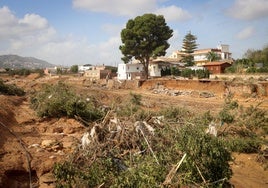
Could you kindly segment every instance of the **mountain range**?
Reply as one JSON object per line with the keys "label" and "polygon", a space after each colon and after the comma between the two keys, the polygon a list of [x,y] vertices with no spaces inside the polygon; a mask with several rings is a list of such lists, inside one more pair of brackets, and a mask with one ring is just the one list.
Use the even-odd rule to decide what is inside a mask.
{"label": "mountain range", "polygon": [[43,60],[38,59],[33,57],[23,57],[16,55],[0,55],[0,68],[20,69],[22,68],[29,69],[42,69],[48,67],[55,67],[55,65],[49,63]]}

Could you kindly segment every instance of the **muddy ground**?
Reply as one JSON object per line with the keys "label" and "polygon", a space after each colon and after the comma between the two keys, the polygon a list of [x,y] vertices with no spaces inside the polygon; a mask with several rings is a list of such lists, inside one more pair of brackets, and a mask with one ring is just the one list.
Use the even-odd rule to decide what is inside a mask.
{"label": "muddy ground", "polygon": [[[234,98],[241,104],[245,106],[255,105],[259,103],[261,108],[268,109],[268,99],[267,95],[263,95],[268,88],[266,83],[259,84],[258,90],[253,93],[251,87],[241,86],[240,84],[232,85],[227,89],[224,82],[209,82],[169,80],[151,80],[141,83],[135,82],[130,84],[113,82],[113,81],[96,83],[80,77],[49,77],[39,78],[35,75],[31,75],[27,77],[15,77],[1,76],[8,83],[13,83],[23,88],[28,94],[24,97],[0,95],[0,187],[29,187],[29,169],[31,169],[30,177],[34,187],[55,187],[52,183],[54,179],[51,175],[51,170],[56,162],[66,159],[70,153],[72,153],[80,142],[82,135],[85,131],[85,127],[77,120],[64,118],[56,119],[42,119],[36,116],[35,112],[30,107],[29,94],[41,88],[41,85],[47,83],[51,84],[56,83],[60,80],[75,86],[78,92],[83,92],[98,96],[102,103],[108,105],[112,102],[118,101],[118,97],[126,97],[132,92],[142,95],[143,105],[148,108],[156,110],[172,105],[177,106],[181,106],[196,112],[203,112],[208,110],[216,114],[222,107],[225,95],[229,92],[234,93]],[[257,161],[257,154],[243,154],[233,153],[234,161],[232,164],[233,176],[230,182],[237,188],[245,188],[256,187],[263,188],[268,187],[268,171],[264,169],[263,165]]]}

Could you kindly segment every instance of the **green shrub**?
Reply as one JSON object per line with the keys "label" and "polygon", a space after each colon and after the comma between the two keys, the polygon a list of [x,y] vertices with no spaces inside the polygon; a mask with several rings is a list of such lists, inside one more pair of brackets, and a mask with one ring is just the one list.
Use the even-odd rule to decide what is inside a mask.
{"label": "green shrub", "polygon": [[229,96],[225,99],[225,102],[223,108],[219,113],[219,118],[222,122],[229,123],[229,124],[234,122],[235,118],[235,111],[238,107],[239,106],[237,101],[232,100],[233,96],[231,95]]}
{"label": "green shrub", "polygon": [[248,153],[258,153],[260,149],[263,142],[262,140],[257,138],[258,137],[243,137],[231,138],[229,137],[225,139],[225,144],[228,149],[233,152]]}
{"label": "green shrub", "polygon": [[92,121],[100,119],[103,117],[103,112],[96,107],[93,102],[89,100],[89,101],[75,94],[70,87],[62,83],[59,83],[55,85],[46,85],[41,91],[36,93],[31,99],[31,106],[36,110],[37,114],[41,117],[60,117],[64,116],[73,117],[78,116],[86,121]]}
{"label": "green shrub", "polygon": [[141,106],[135,105],[134,105],[131,103],[125,103],[117,107],[116,108],[116,112],[119,117],[130,117],[134,115],[139,111],[140,107]]}
{"label": "green shrub", "polygon": [[258,109],[258,105],[255,106],[251,105],[251,106],[246,108],[241,106],[239,110],[239,113],[238,120],[236,123],[237,125],[244,126],[253,132],[261,131],[262,133],[267,134],[268,132],[268,117],[267,110],[259,108]]}
{"label": "green shrub", "polygon": [[182,77],[191,78],[193,77],[194,71],[190,70],[192,69],[187,68],[185,69],[183,69],[181,73],[181,75]]}
{"label": "green shrub", "polygon": [[139,187],[149,187],[156,188],[160,187],[162,181],[163,183],[165,179],[165,174],[167,173],[167,169],[163,166],[157,165],[151,156],[147,156],[142,158],[141,157],[137,157],[135,161],[136,165],[128,170],[122,172],[119,176],[115,177],[115,178],[111,186],[111,188]]}
{"label": "green shrub", "polygon": [[9,95],[14,95],[21,96],[25,95],[25,91],[24,90],[20,88],[15,85],[11,84],[13,85],[9,84],[5,84],[1,78],[0,81],[0,94]]}
{"label": "green shrub", "polygon": [[179,69],[175,67],[171,67],[170,71],[170,75],[177,76],[179,76],[181,72],[180,71]]}
{"label": "green shrub", "polygon": [[173,121],[183,121],[184,118],[188,118],[193,116],[193,114],[188,110],[184,108],[179,107],[175,107],[171,106],[170,107],[162,109],[159,113],[159,115],[163,115],[165,118],[165,119]]}
{"label": "green shrub", "polygon": [[229,179],[232,174],[228,161],[232,160],[231,159],[231,153],[226,149],[223,141],[217,137],[213,137],[207,134],[201,129],[196,126],[188,125],[190,126],[185,126],[179,129],[177,142],[182,151],[187,154],[186,159],[182,166],[180,170],[182,173],[181,177],[184,181],[185,184],[191,184],[191,182],[202,183],[203,181],[200,172],[206,181],[211,183],[224,178]]}
{"label": "green shrub", "polygon": [[10,70],[9,69],[8,74],[12,76],[16,75],[23,76],[27,76],[31,74],[31,70],[29,69],[22,68],[20,69]]}
{"label": "green shrub", "polygon": [[131,100],[132,104],[137,105],[141,105],[142,96],[140,94],[136,94],[131,92],[130,94],[131,98]]}
{"label": "green shrub", "polygon": [[197,70],[196,69],[195,74],[198,78],[199,79],[205,78],[209,78],[210,74],[209,70],[205,69],[203,70]]}
{"label": "green shrub", "polygon": [[268,122],[267,111],[258,107],[261,103],[254,106],[247,107],[239,106],[237,102],[232,100],[231,98],[227,98],[224,105],[223,109],[219,113],[219,118],[226,123],[229,124],[226,128],[228,129],[228,126],[231,126],[231,129],[222,134],[225,141],[226,145],[231,151],[236,152],[250,153],[259,152],[261,145],[263,141],[260,136],[266,135],[268,131]]}

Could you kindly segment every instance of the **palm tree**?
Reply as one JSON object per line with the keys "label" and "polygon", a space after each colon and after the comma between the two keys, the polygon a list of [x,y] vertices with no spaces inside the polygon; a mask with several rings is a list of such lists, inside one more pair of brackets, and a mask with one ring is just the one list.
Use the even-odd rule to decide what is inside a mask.
{"label": "palm tree", "polygon": [[212,51],[211,51],[207,53],[206,57],[210,62],[215,61],[220,59],[219,55],[216,53]]}

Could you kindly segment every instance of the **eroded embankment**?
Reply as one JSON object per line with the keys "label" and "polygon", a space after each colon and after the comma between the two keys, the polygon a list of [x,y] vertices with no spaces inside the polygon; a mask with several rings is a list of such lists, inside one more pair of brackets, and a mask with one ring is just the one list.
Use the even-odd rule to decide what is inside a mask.
{"label": "eroded embankment", "polygon": [[210,80],[167,80],[159,80],[156,79],[152,80],[147,80],[140,83],[142,89],[154,89],[160,87],[158,86],[162,86],[169,89],[186,90],[190,90],[207,91],[212,92],[218,94],[224,94],[231,93],[235,96],[244,97],[251,97],[252,95],[256,96],[267,97],[268,89],[268,82],[258,82],[254,83],[244,82],[239,82]]}

